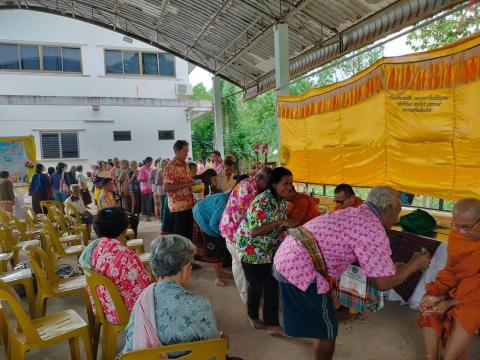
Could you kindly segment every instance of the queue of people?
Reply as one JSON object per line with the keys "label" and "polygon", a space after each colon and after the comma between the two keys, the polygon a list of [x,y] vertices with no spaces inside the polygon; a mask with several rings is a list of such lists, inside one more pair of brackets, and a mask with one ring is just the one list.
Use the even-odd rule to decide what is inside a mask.
{"label": "queue of people", "polygon": [[[378,186],[371,189],[364,202],[349,184],[339,184],[334,191],[335,210],[321,216],[315,201],[310,195],[298,192],[293,188],[294,175],[287,167],[261,168],[252,176],[234,174],[235,159],[230,156],[223,158],[215,151],[210,162],[192,162],[187,158],[190,150],[188,141],[179,140],[174,143],[172,160],[147,157],[140,163],[123,160],[101,161],[84,177],[82,167],[69,167],[62,163],[46,173],[43,164],[37,164],[30,188],[34,210],[41,213],[40,201],[53,198],[75,205],[86,223],[92,223],[98,239],[89,244],[79,259],[81,265],[109,277],[118,288],[131,317],[126,332],[125,352],[163,345],[226,337],[217,327],[213,310],[208,300],[187,290],[192,271],[197,265],[195,259],[213,263],[215,286],[223,287],[232,276],[245,307],[246,316],[254,329],[282,336],[314,339],[314,358],[319,360],[333,359],[338,329],[334,299],[331,294],[336,281],[350,264],[357,263],[378,291],[387,291],[405,282],[408,277],[430,265],[429,253],[415,253],[406,264],[393,264],[387,231],[397,222],[402,206],[401,193],[387,186]],[[453,209],[453,226],[449,240],[447,265],[427,287],[421,303],[418,324],[423,330],[427,359],[438,359],[440,342],[445,346],[444,359],[457,360],[466,352],[480,324],[480,199],[461,199]],[[155,279],[151,278],[136,253],[126,247],[125,235],[134,218],[141,214],[141,220],[149,221],[152,215],[162,222],[162,235],[152,242],[150,264]],[[97,289],[106,315],[112,323],[119,321],[105,289]],[[0,193],[10,196],[9,187],[2,172],[0,176]],[[95,201],[99,211],[95,218],[88,211],[89,202]],[[152,331],[145,336],[145,323]]]}

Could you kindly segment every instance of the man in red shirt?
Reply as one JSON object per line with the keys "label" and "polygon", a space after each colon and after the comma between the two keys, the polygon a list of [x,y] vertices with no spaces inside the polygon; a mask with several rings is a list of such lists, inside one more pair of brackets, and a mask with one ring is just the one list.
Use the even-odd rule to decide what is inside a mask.
{"label": "man in red shirt", "polygon": [[173,233],[184,236],[191,240],[193,229],[193,218],[192,209],[194,205],[194,199],[191,187],[195,184],[191,177],[186,161],[189,151],[189,143],[184,140],[179,140],[174,143],[173,149],[175,153],[175,157],[171,160],[165,168],[163,173],[164,179],[164,189],[167,194],[169,210],[172,214],[173,229]]}

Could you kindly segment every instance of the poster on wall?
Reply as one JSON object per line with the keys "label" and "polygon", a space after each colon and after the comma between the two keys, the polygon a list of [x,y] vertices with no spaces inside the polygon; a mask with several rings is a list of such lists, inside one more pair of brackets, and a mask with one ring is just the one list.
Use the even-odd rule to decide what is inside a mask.
{"label": "poster on wall", "polygon": [[21,183],[25,182],[25,180],[27,173],[27,168],[24,166],[28,159],[23,142],[19,141],[5,142],[0,141],[0,171],[8,171],[13,182]]}

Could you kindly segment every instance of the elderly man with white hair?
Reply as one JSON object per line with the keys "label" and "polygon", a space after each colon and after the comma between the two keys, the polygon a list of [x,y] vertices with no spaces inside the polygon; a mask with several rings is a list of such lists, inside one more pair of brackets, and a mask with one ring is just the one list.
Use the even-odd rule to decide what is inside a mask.
{"label": "elderly man with white hair", "polygon": [[332,359],[334,353],[338,327],[330,294],[329,278],[338,279],[351,263],[359,262],[363,272],[366,276],[373,279],[378,290],[383,291],[396,287],[406,280],[409,276],[429,264],[430,258],[428,254],[415,254],[407,264],[396,269],[391,259],[391,251],[386,231],[396,222],[401,209],[400,194],[392,188],[381,186],[372,188],[365,203],[357,208],[353,207],[314,218],[296,230],[294,234],[286,237],[280,246],[274,258],[274,275],[279,281],[284,312],[284,331],[289,336],[315,339],[315,360]]}
{"label": "elderly man with white hair", "polygon": [[[81,186],[78,184],[72,184],[70,187],[71,195],[64,202],[65,206],[70,203],[75,207],[82,217],[82,221],[85,223],[90,224],[92,223],[93,216],[88,210],[82,198],[81,193]],[[66,212],[70,215],[68,210],[67,208]]]}

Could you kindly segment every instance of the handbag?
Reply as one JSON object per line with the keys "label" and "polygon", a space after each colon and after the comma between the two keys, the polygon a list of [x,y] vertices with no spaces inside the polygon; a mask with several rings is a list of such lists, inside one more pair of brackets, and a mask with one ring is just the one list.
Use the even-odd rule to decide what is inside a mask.
{"label": "handbag", "polygon": [[384,307],[383,294],[375,288],[373,279],[367,279],[365,294],[362,296],[347,290],[340,288],[338,280],[331,289],[331,293],[336,302],[343,306],[354,310],[361,313],[377,311]]}

